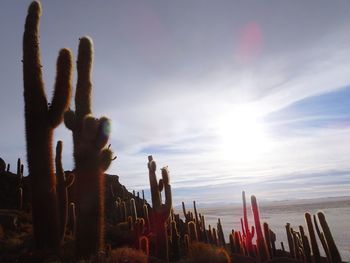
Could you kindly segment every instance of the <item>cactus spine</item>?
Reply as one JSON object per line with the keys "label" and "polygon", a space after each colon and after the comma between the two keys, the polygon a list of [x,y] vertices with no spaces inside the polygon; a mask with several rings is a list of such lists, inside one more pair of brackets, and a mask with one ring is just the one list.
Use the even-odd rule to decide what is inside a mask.
{"label": "cactus spine", "polygon": [[110,128],[110,121],[105,117],[96,120],[91,114],[91,92],[92,86],[91,79],[91,75],[93,56],[93,47],[92,40],[86,36],[80,39],[78,51],[77,70],[78,73],[75,97],[75,112],[70,110],[65,113],[64,119],[66,127],[72,131],[73,135],[75,170],[76,191],[77,197],[76,206],[77,210],[76,251],[79,258],[85,257],[104,249],[104,189],[105,181],[104,172],[109,166],[112,160],[113,153],[110,149],[105,147],[109,138]]}
{"label": "cactus spine", "polygon": [[62,49],[58,54],[56,80],[53,98],[49,107],[46,98],[42,76],[39,42],[39,22],[41,14],[41,6],[39,2],[33,1],[29,7],[25,25],[25,29],[23,37],[23,68],[26,136],[28,165],[32,190],[33,223],[35,240],[37,248],[57,248],[59,244],[59,227],[57,206],[56,185],[56,179],[54,173],[52,147],[52,140],[54,128],[58,126],[62,120],[63,114],[69,103],[71,88],[72,60],[71,53],[68,49]]}

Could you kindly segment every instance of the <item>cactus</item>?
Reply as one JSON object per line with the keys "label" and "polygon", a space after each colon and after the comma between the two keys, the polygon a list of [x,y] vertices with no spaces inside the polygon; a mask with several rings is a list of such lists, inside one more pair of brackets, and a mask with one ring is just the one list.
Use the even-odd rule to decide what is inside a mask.
{"label": "cactus", "polygon": [[146,236],[143,236],[139,237],[139,249],[143,251],[148,257],[149,255],[149,240]]}
{"label": "cactus", "polygon": [[321,262],[321,259],[319,250],[314,230],[310,213],[305,213],[305,218],[307,225],[310,239],[314,262],[317,263]]}
{"label": "cactus", "polygon": [[135,200],[136,199],[132,198],[130,200],[130,213],[134,221],[137,219],[137,212],[136,207]]}
{"label": "cactus", "polygon": [[270,229],[268,223],[264,222],[263,225],[264,232],[265,242],[266,245],[270,255],[271,255],[271,259],[272,258],[273,252],[271,243],[273,242],[271,242]]}
{"label": "cactus", "polygon": [[183,201],[182,203],[182,208],[184,216],[186,222],[190,220],[189,219],[188,215],[186,211],[185,203]]}
{"label": "cactus", "polygon": [[324,214],[323,212],[319,212],[317,213],[318,219],[323,230],[323,231],[330,255],[332,259],[332,263],[338,263],[342,262],[342,260],[338,249],[335,243],[329,227]]}
{"label": "cactus", "polygon": [[28,165],[32,190],[32,211],[35,242],[37,248],[48,248],[53,249],[59,247],[59,228],[56,189],[56,178],[54,174],[53,162],[52,143],[53,131],[62,121],[63,114],[69,103],[71,89],[72,61],[71,52],[67,49],[62,49],[59,53],[57,61],[57,67],[56,80],[53,98],[49,107],[46,98],[42,76],[39,42],[39,22],[41,14],[41,6],[39,2],[33,1],[29,7],[25,25],[25,29],[23,37],[23,71],[25,114],[26,145],[27,153]]}
{"label": "cactus", "polygon": [[104,193],[105,179],[104,172],[109,166],[113,159],[113,154],[109,147],[105,148],[109,138],[110,128],[110,121],[105,117],[96,120],[91,114],[91,91],[92,87],[91,80],[91,75],[93,55],[93,47],[92,40],[86,36],[80,39],[78,51],[77,70],[78,73],[75,97],[75,112],[71,110],[67,111],[64,116],[64,120],[66,127],[72,131],[73,135],[74,152],[75,168],[77,220],[76,239],[76,250],[78,258],[85,257],[104,249]]}
{"label": "cactus", "polygon": [[215,228],[213,226],[212,230],[213,244],[216,246],[218,246],[218,241],[217,232]]}
{"label": "cactus", "polygon": [[252,240],[253,236],[249,228],[248,217],[247,213],[246,202],[245,191],[242,191],[243,209],[243,224],[241,219],[243,235],[245,236],[245,245],[249,256],[254,256],[254,253],[252,244]]}
{"label": "cactus", "polygon": [[226,243],[224,235],[222,226],[220,218],[219,217],[217,224],[217,228],[218,240],[219,246],[224,247],[226,246]]}
{"label": "cactus", "polygon": [[150,222],[148,209],[148,205],[145,203],[144,202],[143,209],[143,216],[145,217],[143,217],[145,221],[145,226],[148,232],[150,229]]}
{"label": "cactus", "polygon": [[291,231],[290,223],[287,223],[285,227],[286,229],[287,238],[288,242],[289,249],[291,257],[294,257],[295,255],[294,248],[295,250],[294,245],[293,237]]}
{"label": "cactus", "polygon": [[[172,200],[171,187],[169,183],[169,176],[167,168],[165,167],[161,169],[162,175],[162,179],[160,179],[160,183],[157,182],[156,172],[156,164],[152,156],[148,156],[148,164],[150,185],[151,189],[152,203],[153,208],[152,211],[154,222],[153,229],[156,235],[156,256],[163,260],[168,261],[169,257],[168,250],[168,237],[166,229],[166,222],[169,218],[172,207]],[[165,203],[162,205],[160,188],[163,188],[165,195]]]}
{"label": "cactus", "polygon": [[17,199],[18,197],[18,209],[21,210],[22,210],[23,206],[23,189],[24,188],[20,187],[18,189],[17,195],[18,195]]}
{"label": "cactus", "polygon": [[17,193],[17,208],[20,210],[22,210],[23,206],[23,175],[24,167],[22,163],[21,165],[21,161],[20,158],[18,158],[17,163],[17,178],[18,182]]}
{"label": "cactus", "polygon": [[4,173],[6,170],[6,165],[5,161],[1,158],[0,159],[0,174]]}
{"label": "cactus", "polygon": [[178,232],[176,222],[172,220],[171,223],[171,257],[173,261],[176,261],[180,259],[180,236]]}
{"label": "cactus", "polygon": [[63,241],[66,230],[68,210],[68,188],[72,186],[75,177],[73,173],[69,173],[65,174],[62,164],[62,141],[58,141],[56,147],[56,158],[55,156],[56,171],[57,183],[56,187],[57,189],[58,207],[60,223],[60,232],[59,230],[61,244]]}
{"label": "cactus", "polygon": [[262,232],[260,221],[259,209],[258,206],[256,198],[253,194],[251,197],[251,202],[254,219],[255,224],[256,238],[257,248],[259,256],[261,262],[268,260],[270,258]]}
{"label": "cactus", "polygon": [[244,254],[243,247],[241,246],[242,242],[240,240],[240,235],[238,231],[235,231],[234,234],[234,241],[236,249],[236,253],[239,253]]}
{"label": "cactus", "polygon": [[21,160],[22,159],[18,158],[17,163],[17,173],[18,181],[18,185],[21,185],[23,178],[23,173],[24,167],[22,163],[21,165]]}
{"label": "cactus", "polygon": [[[317,225],[317,231],[320,238],[320,240],[322,235],[324,240],[322,243],[326,243],[326,247],[328,248],[328,254],[326,248],[325,250],[331,259],[331,263],[340,263],[342,262],[340,254],[338,249],[335,243],[332,235],[327,222],[325,216],[323,212],[318,212],[317,215],[318,219],[323,230],[323,233],[320,233],[320,232]],[[314,218],[315,223],[315,227],[317,223],[316,218]]]}
{"label": "cactus", "polygon": [[70,231],[73,237],[75,237],[76,229],[76,218],[75,205],[72,201],[69,205],[68,214],[68,220],[67,224],[68,228]]}
{"label": "cactus", "polygon": [[191,243],[192,242],[198,242],[198,236],[196,227],[195,222],[191,221],[187,223],[187,232],[189,235]]}

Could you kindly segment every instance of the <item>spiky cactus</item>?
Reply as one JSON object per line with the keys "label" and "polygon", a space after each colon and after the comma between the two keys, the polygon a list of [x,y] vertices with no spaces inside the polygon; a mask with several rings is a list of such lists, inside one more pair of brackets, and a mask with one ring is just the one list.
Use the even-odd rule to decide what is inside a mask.
{"label": "spiky cactus", "polygon": [[[159,180],[159,184],[157,181],[156,172],[156,162],[154,161],[152,156],[148,156],[148,164],[150,185],[151,189],[152,203],[152,215],[154,219],[154,223],[152,227],[156,235],[156,256],[163,260],[168,261],[169,257],[168,248],[168,237],[166,227],[166,223],[170,215],[172,207],[172,200],[171,187],[169,181],[169,174],[167,168],[165,167],[161,169],[162,177],[163,178]],[[161,192],[164,189],[165,199],[165,203],[162,205]]]}
{"label": "spiky cactus", "polygon": [[56,189],[56,178],[54,172],[52,146],[53,132],[56,127],[61,123],[63,115],[69,103],[71,90],[72,68],[72,59],[71,52],[67,49],[62,49],[59,53],[57,61],[57,67],[56,80],[53,98],[49,106],[45,93],[42,75],[42,69],[39,44],[39,24],[41,13],[41,6],[39,2],[33,1],[29,7],[25,25],[25,29],[23,37],[23,71],[25,114],[25,121],[27,157],[32,191],[32,210],[35,241],[37,248],[57,248],[60,241]]}
{"label": "spiky cactus", "polygon": [[64,119],[66,127],[72,131],[73,135],[76,190],[77,198],[76,202],[77,214],[76,243],[77,257],[87,257],[91,254],[104,249],[104,192],[105,180],[104,171],[108,168],[111,163],[113,154],[110,149],[105,147],[109,138],[110,130],[110,121],[105,117],[97,119],[92,116],[91,101],[91,88],[92,90],[91,76],[93,56],[93,44],[91,39],[87,37],[80,38],[78,53],[77,68],[78,76],[75,97],[75,112],[70,110],[65,113]]}

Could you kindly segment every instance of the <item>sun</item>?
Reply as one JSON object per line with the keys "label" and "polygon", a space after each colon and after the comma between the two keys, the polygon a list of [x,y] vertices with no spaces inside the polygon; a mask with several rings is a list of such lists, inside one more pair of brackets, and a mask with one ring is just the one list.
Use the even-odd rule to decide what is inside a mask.
{"label": "sun", "polygon": [[253,161],[261,157],[266,152],[269,147],[269,142],[264,123],[263,123],[260,110],[252,105],[247,104],[245,105],[241,105],[229,108],[220,116],[217,127],[216,127],[219,140],[219,149],[224,158],[232,160],[243,161],[248,162]]}

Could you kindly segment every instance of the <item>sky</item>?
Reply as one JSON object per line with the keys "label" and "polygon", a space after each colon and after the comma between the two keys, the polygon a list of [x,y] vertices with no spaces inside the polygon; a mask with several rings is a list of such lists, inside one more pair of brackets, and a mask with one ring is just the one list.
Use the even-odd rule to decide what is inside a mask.
{"label": "sky", "polygon": [[[149,189],[147,156],[152,154],[159,168],[169,166],[174,204],[195,200],[199,203],[240,202],[241,191],[256,195],[260,200],[279,200],[344,196],[349,195],[350,181],[350,1],[304,1],[258,0],[253,1],[195,0],[161,1],[63,0],[59,1],[42,1],[41,40],[42,63],[47,96],[51,99],[55,75],[55,61],[60,48],[67,47],[71,49],[76,59],[79,37],[87,35],[93,39],[95,47],[93,77],[93,112],[96,117],[107,116],[112,120],[111,145],[117,156],[108,172],[119,175],[121,183],[131,190]],[[18,156],[26,162],[22,68],[22,37],[26,12],[30,1],[3,0],[0,11],[1,58],[0,63],[1,88],[0,105],[0,156],[11,165],[13,172]],[[73,168],[71,132],[62,125],[55,132],[55,140],[62,140],[64,145],[63,155],[64,167],[68,170]]]}

